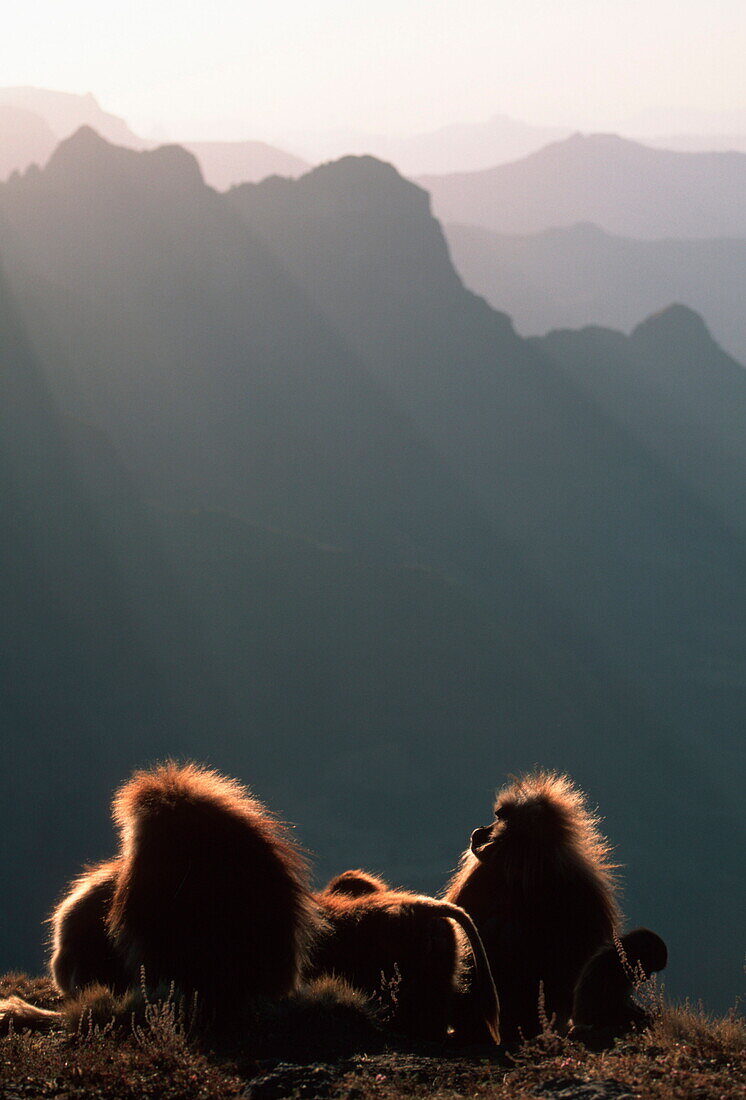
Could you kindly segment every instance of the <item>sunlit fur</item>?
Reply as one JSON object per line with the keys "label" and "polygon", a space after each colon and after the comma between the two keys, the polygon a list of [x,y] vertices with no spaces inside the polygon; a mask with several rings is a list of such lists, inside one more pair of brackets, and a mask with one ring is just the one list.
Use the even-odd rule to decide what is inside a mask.
{"label": "sunlit fur", "polygon": [[381,878],[363,870],[356,869],[343,872],[331,880],[327,885],[324,892],[325,895],[338,894],[354,897],[361,897],[373,893],[389,891],[389,887]]}
{"label": "sunlit fur", "polygon": [[232,1017],[253,995],[282,996],[296,987],[313,938],[320,926],[319,912],[309,889],[307,863],[285,830],[247,790],[234,781],[192,764],[184,766],[168,763],[149,772],[139,772],[114,796],[113,813],[121,835],[121,866],[107,920],[108,930],[131,976],[143,969],[149,983],[174,982],[182,992],[197,991],[207,1017]]}
{"label": "sunlit fur", "polygon": [[306,966],[312,942],[324,923],[310,889],[307,862],[282,825],[241,784],[194,764],[169,763],[135,774],[114,797],[113,814],[120,833],[121,847],[117,858],[85,871],[73,884],[51,917],[53,933],[52,974],[61,993],[75,998],[96,984],[119,995],[145,984],[149,990],[173,985],[180,995],[197,994],[201,1020],[209,1025],[236,1020],[253,999],[284,996],[295,989]]}
{"label": "sunlit fur", "polygon": [[454,1003],[462,985],[464,963],[470,947],[475,963],[474,984],[469,997],[492,1040],[499,1041],[499,1005],[482,944],[471,920],[460,908],[425,896],[389,889],[380,878],[358,870],[338,875],[317,897],[329,925],[317,944],[308,973],[313,978],[328,972],[342,977],[355,987],[383,1001],[390,1027],[422,1038],[445,1039],[453,1015]]}
{"label": "sunlit fur", "polygon": [[[615,865],[611,861],[609,844],[600,830],[598,817],[588,809],[584,795],[567,776],[539,770],[516,779],[499,792],[495,805],[496,820],[491,827],[479,831],[477,851],[466,850],[444,896],[465,909],[472,917],[482,937],[501,1001],[501,1025],[504,1041],[510,1043],[537,1033],[542,1029],[542,1007],[560,1029],[565,1028],[571,1014],[575,983],[585,963],[602,944],[610,943],[619,930],[620,915],[616,899]],[[465,1013],[461,1029],[469,1032],[474,1026]]]}
{"label": "sunlit fur", "polygon": [[58,989],[67,996],[74,996],[93,984],[100,984],[120,993],[130,985],[130,977],[107,929],[107,921],[121,865],[121,860],[112,860],[89,869],[76,880],[55,910],[51,919],[52,931],[52,953],[50,964],[52,976]]}

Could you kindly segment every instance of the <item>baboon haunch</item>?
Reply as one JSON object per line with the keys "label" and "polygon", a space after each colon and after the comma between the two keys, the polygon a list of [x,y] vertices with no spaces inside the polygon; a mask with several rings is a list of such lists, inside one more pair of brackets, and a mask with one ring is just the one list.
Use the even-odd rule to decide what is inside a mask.
{"label": "baboon haunch", "polygon": [[148,980],[158,984],[171,981],[183,992],[197,992],[207,1014],[231,1017],[254,995],[281,996],[295,989],[319,922],[318,909],[309,890],[307,864],[285,832],[262,805],[236,782],[192,765],[167,764],[151,772],[137,773],[114,797],[113,812],[121,837],[121,864],[107,920],[108,931],[130,975],[136,975],[142,966]]}
{"label": "baboon haunch", "polygon": [[236,1020],[255,996],[278,997],[295,990],[323,918],[310,890],[307,863],[284,829],[239,783],[194,765],[167,764],[134,775],[114,797],[113,814],[120,833],[120,852],[114,860],[89,870],[76,881],[53,915],[52,973],[61,992],[71,997],[96,983],[120,992],[139,986],[142,972],[149,987],[175,986],[181,994],[197,994],[200,1017],[208,1025]]}
{"label": "baboon haunch", "polygon": [[383,997],[390,1027],[418,1037],[445,1039],[461,983],[466,946],[454,927],[454,922],[466,936],[474,959],[474,987],[469,996],[475,1003],[475,1011],[495,1042],[499,1042],[499,1004],[484,950],[472,920],[459,907],[429,897],[390,889],[382,880],[363,871],[349,871],[337,877],[316,897],[328,924],[314,948],[308,974],[312,979],[326,973],[337,975],[373,998]]}
{"label": "baboon haunch", "polygon": [[[494,824],[476,830],[446,893],[447,900],[466,909],[480,932],[500,998],[503,1041],[509,1044],[542,1031],[542,1009],[560,1030],[565,1028],[571,1015],[575,985],[585,964],[598,948],[611,942],[619,930],[620,917],[615,895],[614,865],[610,861],[610,848],[599,829],[598,819],[588,810],[583,795],[566,776],[541,771],[516,780],[497,795]],[[457,1032],[466,1037],[480,1032],[466,1011]]]}
{"label": "baboon haunch", "polygon": [[67,996],[72,996],[93,985],[102,985],[116,992],[123,992],[131,983],[132,978],[108,931],[107,922],[122,860],[112,860],[86,870],[73,884],[52,915],[52,954],[49,967],[58,990]]}
{"label": "baboon haunch", "polygon": [[627,933],[616,942],[599,948],[584,966],[576,986],[572,1012],[573,1027],[571,1037],[599,1049],[612,1043],[614,1039],[634,1027],[647,1026],[651,1021],[651,1014],[634,1000],[635,987],[666,967],[668,954],[666,943],[655,933],[643,927]]}

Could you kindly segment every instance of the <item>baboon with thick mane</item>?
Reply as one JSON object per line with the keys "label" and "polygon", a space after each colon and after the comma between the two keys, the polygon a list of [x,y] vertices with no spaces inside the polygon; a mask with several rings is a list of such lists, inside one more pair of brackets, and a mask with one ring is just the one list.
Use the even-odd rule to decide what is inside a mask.
{"label": "baboon with thick mane", "polygon": [[[610,846],[600,831],[598,817],[589,810],[583,795],[567,776],[547,771],[537,771],[514,780],[497,794],[494,824],[476,829],[446,892],[446,900],[462,907],[472,918],[482,938],[500,998],[503,1041],[509,1044],[542,1031],[542,1010],[562,1030],[571,1016],[575,986],[585,964],[602,945],[611,943],[619,931],[621,918],[616,899],[615,865],[610,860]],[[465,1038],[478,1036],[480,1028],[466,1011],[457,1030]]]}
{"label": "baboon with thick mane", "polygon": [[[474,960],[474,987],[467,995],[475,1005],[474,1011],[493,1040],[499,1042],[499,1003],[482,943],[471,919],[458,906],[421,895],[391,889],[383,880],[360,869],[337,875],[317,897],[328,926],[316,944],[307,973],[311,979],[326,973],[337,975],[373,998],[382,994],[382,983],[391,985],[388,1023],[393,1029],[424,1038],[445,1039],[461,986],[466,953],[465,936]],[[464,935],[457,933],[454,923]]]}
{"label": "baboon with thick mane", "polygon": [[307,963],[310,947],[323,922],[310,888],[307,862],[284,828],[249,792],[235,781],[193,764],[168,763],[135,774],[115,795],[112,812],[120,834],[120,853],[115,859],[91,869],[76,880],[53,914],[52,974],[61,992],[71,997],[96,983],[120,992],[139,986],[142,972],[149,987],[173,984],[181,994],[197,994],[200,1017],[208,1026],[236,1021],[256,996],[280,997],[294,990]]}

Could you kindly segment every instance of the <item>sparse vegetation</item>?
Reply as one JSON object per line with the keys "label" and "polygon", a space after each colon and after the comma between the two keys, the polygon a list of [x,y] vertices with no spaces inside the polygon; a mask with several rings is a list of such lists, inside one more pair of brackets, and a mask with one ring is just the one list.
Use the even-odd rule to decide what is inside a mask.
{"label": "sparse vegetation", "polygon": [[[404,1049],[394,1044],[380,1051],[330,1056],[321,1035],[318,1062],[294,1044],[292,1029],[287,1030],[287,1048],[266,1058],[254,1035],[246,1037],[246,1048],[217,1052],[201,1048],[173,997],[148,1005],[144,1021],[116,1030],[83,1018],[75,1031],[40,1035],[11,1033],[0,1040],[0,1096],[9,1100],[34,1097],[115,1100],[157,1097],[167,1100],[228,1100],[232,1097],[274,1100],[284,1097],[308,1097],[395,1100],[400,1097],[454,1099],[475,1096],[487,1100],[522,1100],[529,1097],[608,1100],[632,1096],[666,1100],[746,1097],[746,1021],[736,1008],[723,1018],[714,1018],[695,1005],[665,1006],[649,1031],[634,1035],[597,1054],[554,1033],[551,1029],[508,1056],[482,1048],[462,1052],[426,1045]],[[51,1008],[59,1001],[50,982],[14,974],[0,980],[0,995],[18,994]]]}

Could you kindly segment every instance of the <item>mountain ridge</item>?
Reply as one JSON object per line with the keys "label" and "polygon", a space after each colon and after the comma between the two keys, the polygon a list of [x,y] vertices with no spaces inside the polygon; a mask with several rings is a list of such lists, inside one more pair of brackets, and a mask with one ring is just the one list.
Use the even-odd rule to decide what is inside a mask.
{"label": "mountain ridge", "polygon": [[595,323],[628,331],[644,316],[652,314],[674,300],[682,301],[701,314],[728,352],[742,362],[746,361],[746,321],[743,314],[740,289],[746,279],[746,238],[636,240],[611,233],[588,222],[557,228],[548,228],[531,235],[503,234],[477,227],[450,225],[444,227],[453,261],[468,287],[511,314],[521,335],[536,335],[558,328],[576,328]]}
{"label": "mountain ridge", "polygon": [[124,119],[103,110],[94,95],[90,92],[83,95],[67,92],[61,92],[29,86],[0,87],[0,104],[7,104],[24,108],[45,120],[59,141],[66,138],[82,125],[90,125],[96,129],[111,142],[135,148],[144,148],[148,143],[133,132]]}
{"label": "mountain ridge", "polygon": [[[222,191],[236,183],[276,174],[296,176],[310,167],[295,155],[261,141],[205,142],[161,142],[144,138],[133,132],[124,120],[103,110],[92,94],[80,95],[30,87],[16,88],[0,88],[0,180],[6,178],[14,171],[23,171],[31,164],[44,165],[60,141],[66,140],[83,127],[89,127],[111,144],[139,151],[155,149],[161,145],[181,145],[197,157],[204,177],[210,185]],[[7,120],[3,128],[3,114]],[[11,115],[14,126],[10,130]]]}
{"label": "mountain ridge", "polygon": [[591,221],[610,232],[637,238],[746,236],[746,220],[741,199],[746,187],[746,153],[692,153],[657,149],[613,135],[574,135],[514,162],[479,172],[417,177],[419,183],[432,193],[434,214],[444,223],[472,224],[507,233],[532,233],[551,227]]}

